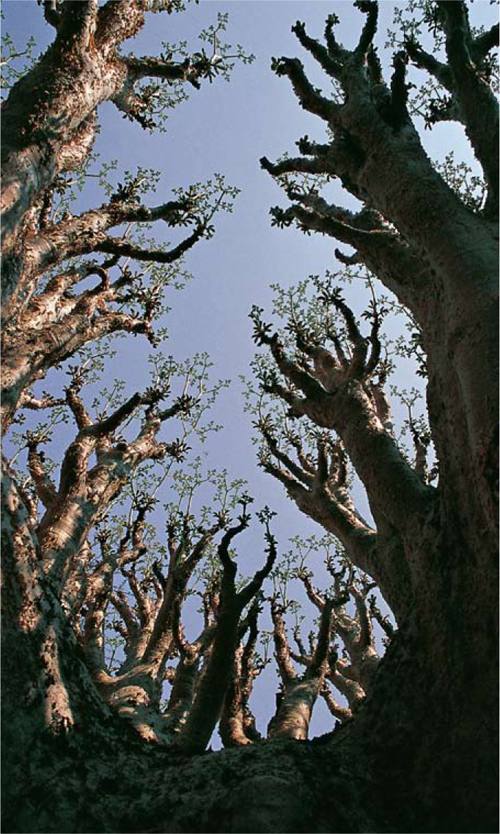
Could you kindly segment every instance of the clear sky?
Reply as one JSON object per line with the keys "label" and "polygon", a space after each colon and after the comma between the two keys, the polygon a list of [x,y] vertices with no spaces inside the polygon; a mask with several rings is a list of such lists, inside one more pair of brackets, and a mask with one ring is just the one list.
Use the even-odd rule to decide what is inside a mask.
{"label": "clear sky", "polygon": [[[248,313],[253,303],[270,310],[270,282],[290,286],[310,275],[336,268],[333,253],[335,241],[315,235],[307,237],[295,229],[279,230],[270,226],[269,207],[287,202],[270,176],[259,168],[259,158],[265,154],[273,161],[285,151],[296,154],[295,141],[305,134],[324,142],[323,123],[299,107],[287,79],[276,77],[270,70],[271,56],[300,56],[310,70],[311,80],[328,92],[328,83],[304,52],[289,29],[297,19],[305,20],[309,34],[321,37],[326,16],[333,11],[339,15],[338,39],[349,47],[355,43],[364,19],[349,0],[334,2],[321,0],[203,0],[198,6],[190,3],[183,14],[148,16],[148,23],[129,48],[139,55],[156,54],[162,41],[187,40],[192,51],[197,51],[197,34],[215,20],[218,11],[230,13],[225,39],[257,55],[252,66],[235,65],[230,84],[220,79],[190,94],[190,101],[173,110],[165,133],[150,134],[122,117],[111,103],[101,107],[101,132],[95,145],[104,160],[118,158],[118,172],[143,166],[161,169],[160,187],[151,204],[170,200],[170,188],[206,179],[215,172],[224,174],[229,183],[242,189],[231,215],[218,214],[214,239],[198,243],[188,254],[187,265],[194,277],[182,292],[172,294],[168,341],[164,349],[179,359],[207,350],[214,363],[213,376],[233,379],[231,387],[222,394],[212,416],[225,427],[206,444],[208,466],[227,467],[231,477],[247,478],[258,507],[269,503],[279,513],[274,526],[281,549],[286,550],[289,536],[322,532],[287,500],[280,485],[257,468],[249,418],[244,415],[239,374],[249,375],[248,365],[255,352]],[[4,26],[19,47],[33,34],[40,50],[52,39],[52,29],[44,22],[42,10],[31,0],[3,0]],[[118,360],[107,371],[109,381],[115,372],[127,378],[127,395],[145,387],[149,345],[137,339],[121,340]],[[424,139],[431,158],[442,158],[452,147],[458,156],[472,162],[468,147],[460,128],[446,124],[425,132]],[[261,528],[256,524],[241,540],[249,571],[262,565]],[[378,44],[383,48],[396,4],[387,0],[381,4]],[[496,11],[487,0],[480,0],[473,5],[473,20],[490,26]],[[313,727],[315,732],[324,732],[332,723],[321,703],[317,708]],[[358,287],[348,293],[359,314],[366,302]],[[399,373],[399,384],[410,388],[415,382],[405,367]],[[89,206],[99,204],[104,198],[95,189],[88,192]],[[271,693],[260,715],[269,718],[274,706]],[[63,430],[57,440],[63,448],[67,438]],[[163,230],[154,230],[162,240]]]}

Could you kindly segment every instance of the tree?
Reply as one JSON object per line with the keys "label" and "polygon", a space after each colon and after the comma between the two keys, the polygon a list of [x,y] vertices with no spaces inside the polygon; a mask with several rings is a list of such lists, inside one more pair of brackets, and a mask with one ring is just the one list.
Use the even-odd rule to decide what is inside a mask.
{"label": "tree", "polygon": [[[375,48],[377,3],[358,2],[366,20],[357,48],[349,53],[334,40],[334,15],[327,19],[324,46],[297,23],[293,31],[336,85],[332,101],[313,88],[297,58],[274,61],[275,72],[289,77],[301,105],[325,121],[329,135],[325,145],[300,140],[300,157],[262,165],[283,184],[293,205],[273,211],[275,223],[331,235],[354,249],[338,259],[367,266],[411,314],[425,355],[429,420],[440,474],[437,487],[425,474],[426,433],[411,420],[417,460],[404,456],[392,432],[380,344],[380,310],[374,305],[367,338],[337,288],[323,287],[321,304],[344,320],[344,338],[292,321],[288,338],[272,331],[258,308],[253,312],[257,340],[270,348],[272,362],[262,379],[267,394],[286,403],[292,419],[312,422],[313,436],[260,420],[264,468],[284,484],[295,504],[340,539],[344,549],[342,570],[333,569],[334,597],[317,592],[307,571],[298,574],[321,617],[308,649],[296,629],[292,651],[279,598],[272,597],[273,639],[283,688],[265,745],[259,742],[248,703],[253,681],[266,661],[255,656],[261,585],[277,558],[267,510],[262,515],[267,545],[267,563],[240,588],[230,543],[248,525],[247,498],[238,495],[244,506],[235,525],[221,506],[215,522],[172,513],[167,526],[167,567],[146,558],[148,494],[135,490],[128,517],[109,528],[101,511],[122,495],[141,463],[185,456],[187,431],[196,431],[206,403],[174,386],[174,374],[204,377],[206,367],[158,367],[147,390],[92,414],[83,398],[86,364],[73,365],[63,398],[33,395],[32,385],[89,344],[113,332],[143,333],[155,344],[154,322],[168,276],[156,265],[175,264],[186,250],[211,231],[211,217],[232,194],[220,179],[206,189],[193,188],[152,209],[141,203],[142,176],[125,180],[104,205],[76,216],[58,211],[68,172],[79,170],[91,153],[97,106],[107,99],[144,127],[150,127],[155,97],[143,78],[195,84],[224,70],[225,62],[200,52],[191,59],[123,57],[118,45],[141,29],[146,11],[178,11],[178,2],[44,2],[45,19],[56,29],[54,42],[39,62],[14,85],[4,107],[4,429],[22,408],[70,410],[77,433],[63,456],[59,486],[53,484],[38,434],[27,435],[29,487],[5,468],[3,497],[4,743],[9,756],[4,793],[5,831],[495,831],[495,670],[493,661],[496,524],[493,484],[496,451],[494,294],[497,185],[496,103],[490,88],[489,52],[498,41],[498,27],[480,34],[471,30],[466,5],[458,0],[423,5],[424,19],[447,47],[443,61],[425,51],[410,28],[396,56],[391,86],[385,84]],[[463,123],[487,182],[487,199],[480,207],[465,203],[428,161],[409,111],[405,67],[411,60],[447,91],[445,108],[431,107],[430,119],[455,118]],[[203,586],[204,629],[194,642],[187,639],[180,619],[190,577],[204,557],[212,566]],[[195,228],[175,247],[153,247],[139,237],[109,235],[114,226],[158,222]],[[311,708],[321,693],[343,725],[321,739],[305,742]],[[103,654],[103,620],[112,606],[125,652],[111,675]],[[364,205],[357,213],[330,204],[319,194],[318,179],[335,177]],[[349,495],[348,459],[367,490],[373,522],[362,519]],[[397,634],[368,595],[375,580],[397,618]],[[185,434],[167,443],[157,440],[163,422],[182,418]],[[392,640],[381,662],[370,631],[373,618]],[[229,750],[202,753],[220,716],[219,734]],[[327,679],[344,688],[352,718],[325,687]],[[167,713],[158,711],[162,681],[173,681]],[[135,275],[120,259],[125,257],[154,266]],[[340,658],[331,636],[341,638],[347,656]],[[126,580],[122,590],[112,583],[118,572]],[[85,281],[95,274],[100,281],[90,289]],[[300,678],[291,661],[306,668]]]}
{"label": "tree", "polygon": [[[257,341],[269,347],[277,371],[264,378],[264,389],[288,404],[291,418],[305,417],[321,429],[334,430],[367,492],[375,526],[365,524],[346,496],[333,449],[333,460],[324,439],[318,443],[317,463],[309,471],[284,456],[266,423],[260,427],[269,453],[262,465],[283,483],[297,506],[339,537],[353,562],[375,579],[398,620],[398,634],[376,679],[372,696],[351,730],[384,740],[383,766],[392,790],[400,781],[399,773],[406,770],[407,786],[423,807],[445,802],[447,824],[434,815],[432,831],[488,825],[487,773],[494,760],[488,718],[480,730],[471,714],[493,717],[496,668],[491,661],[490,619],[497,606],[489,590],[495,582],[496,525],[494,460],[497,454],[496,369],[496,304],[498,189],[498,106],[490,85],[489,49],[498,42],[498,26],[480,34],[472,30],[465,2],[421,3],[427,25],[444,41],[446,57],[443,61],[423,49],[411,28],[406,31],[401,50],[395,56],[390,89],[384,82],[373,42],[377,27],[377,3],[356,3],[367,19],[356,48],[350,53],[334,39],[335,16],[327,19],[324,44],[311,38],[300,21],[292,28],[302,46],[315,58],[337,89],[337,99],[327,99],[311,85],[299,59],[275,59],[274,71],[289,78],[301,106],[323,120],[332,139],[323,146],[303,138],[297,143],[302,156],[272,163],[263,157],[262,166],[283,186],[292,205],[271,211],[277,226],[296,224],[304,231],[329,235],[352,248],[352,254],[335,253],[346,265],[364,264],[413,316],[425,355],[429,422],[439,469],[438,486],[428,484],[424,472],[425,441],[416,430],[417,465],[406,459],[387,425],[388,409],[383,389],[386,373],[380,358],[379,317],[373,309],[371,333],[366,337],[337,289],[323,292],[322,302],[344,319],[349,351],[332,332],[319,339],[295,319],[288,324],[296,340],[296,354],[287,349],[282,337],[262,322],[262,310],[253,310]],[[409,112],[406,68],[409,61],[428,72],[434,83],[446,91],[446,107],[430,107],[429,121],[458,120],[463,126],[484,174],[486,193],[483,205],[470,206],[431,165]],[[313,179],[338,177],[345,189],[363,204],[359,212],[349,211],[324,199]],[[465,807],[459,796],[470,778],[478,791],[478,805]],[[470,633],[475,635],[473,669],[461,653]],[[382,701],[385,681],[398,688],[397,704]],[[431,718],[423,705],[429,694],[433,704]],[[309,178],[305,187],[299,180],[305,173]]]}

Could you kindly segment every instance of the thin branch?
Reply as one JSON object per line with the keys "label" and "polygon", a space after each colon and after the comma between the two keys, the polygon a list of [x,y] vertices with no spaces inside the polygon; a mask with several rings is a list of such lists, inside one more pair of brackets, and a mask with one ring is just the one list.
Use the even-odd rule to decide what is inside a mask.
{"label": "thin branch", "polygon": [[339,110],[338,106],[322,96],[318,92],[311,84],[306,76],[302,62],[297,59],[292,59],[283,57],[273,64],[273,68],[277,75],[286,75],[290,80],[295,93],[302,107],[306,110],[318,116],[331,124],[337,120]]}
{"label": "thin branch", "polygon": [[143,260],[156,263],[172,263],[176,261],[198,241],[202,238],[206,230],[204,225],[200,224],[190,235],[169,251],[155,250],[147,250],[137,246],[122,238],[113,238],[108,236],[103,239],[99,239],[93,247],[93,251],[102,252],[116,255],[129,257],[138,260]]}

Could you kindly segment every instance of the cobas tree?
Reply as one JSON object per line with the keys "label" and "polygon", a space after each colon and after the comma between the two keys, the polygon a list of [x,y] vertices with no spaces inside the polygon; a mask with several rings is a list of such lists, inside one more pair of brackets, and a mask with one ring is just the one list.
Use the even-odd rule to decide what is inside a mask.
{"label": "cobas tree", "polygon": [[[297,629],[291,644],[279,595],[271,597],[272,632],[282,691],[264,743],[256,729],[248,699],[262,664],[255,652],[262,585],[278,559],[268,511],[261,513],[267,552],[254,576],[238,584],[231,543],[249,524],[248,497],[223,491],[216,518],[196,526],[190,513],[170,513],[162,561],[147,561],[152,488],[133,491],[127,519],[109,528],[107,509],[125,493],[139,467],[185,456],[185,433],[199,431],[206,367],[157,364],[151,386],[124,401],[92,410],[85,398],[86,365],[81,350],[113,333],[143,334],[156,344],[153,322],[162,310],[161,294],[184,252],[212,231],[211,217],[233,194],[222,181],[177,192],[174,199],[150,208],[142,202],[142,176],[126,178],[103,205],[74,215],[60,209],[70,174],[82,169],[92,149],[98,105],[110,100],[128,117],[148,127],[158,98],[223,72],[228,52],[182,59],[123,56],[119,45],[141,29],[147,12],[176,12],[177,2],[43,2],[55,39],[40,61],[14,85],[3,107],[3,386],[4,432],[24,409],[66,409],[75,428],[54,483],[37,432],[26,433],[27,478],[5,465],[3,487],[3,642],[4,830],[9,831],[496,831],[496,456],[497,452],[496,323],[498,120],[490,52],[498,43],[498,28],[474,31],[464,2],[415,3],[443,53],[425,51],[415,27],[405,27],[390,81],[385,80],[376,49],[377,2],[357,2],[366,19],[354,51],[335,40],[335,15],[328,16],[323,41],[314,40],[300,21],[293,32],[334,84],[330,99],[314,88],[298,58],[275,59],[274,71],[289,78],[301,106],[325,122],[325,144],[300,139],[299,157],[261,164],[284,188],[291,204],[273,210],[274,223],[329,235],[351,248],[335,254],[340,261],[368,269],[411,315],[425,362],[429,432],[410,421],[416,454],[406,454],[393,434],[377,303],[368,313],[368,336],[335,286],[318,287],[323,314],[293,313],[285,333],[273,330],[258,307],[253,312],[256,340],[270,352],[260,376],[264,396],[287,406],[286,421],[260,413],[261,466],[283,484],[296,506],[341,541],[342,565],[331,565],[332,590],[322,594],[306,569],[296,573],[320,618],[308,647]],[[411,62],[432,79],[427,121],[456,120],[462,124],[484,175],[486,196],[480,203],[465,199],[430,163],[412,119],[406,71]],[[191,577],[205,558],[212,564],[202,589],[203,630],[193,642],[185,635],[181,617]],[[311,710],[320,693],[340,722],[333,734],[306,741]],[[71,357],[79,357],[61,397],[33,393],[33,385]],[[174,245],[151,246],[136,228],[162,222],[172,229],[191,227]],[[328,201],[328,182],[335,177],[360,205],[350,211]],[[358,513],[349,488],[351,467],[367,491],[371,520]],[[105,621],[111,610],[122,653],[113,664],[104,653]],[[397,632],[369,594],[375,583],[395,615]],[[380,623],[390,644],[382,661],[373,638],[372,621]],[[174,384],[174,370],[200,381],[197,396]],[[161,442],[160,430],[170,420],[184,428],[182,437]],[[203,753],[218,721],[224,751]],[[172,684],[167,708],[160,703],[164,681]],[[436,451],[430,478],[427,454],[430,438]],[[328,680],[345,696],[346,704],[335,702]],[[236,522],[227,514],[239,501],[242,508]]]}

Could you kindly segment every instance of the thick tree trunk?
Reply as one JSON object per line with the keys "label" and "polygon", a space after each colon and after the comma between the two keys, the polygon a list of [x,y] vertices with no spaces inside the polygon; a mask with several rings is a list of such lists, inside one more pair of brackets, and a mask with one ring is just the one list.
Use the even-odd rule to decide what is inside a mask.
{"label": "thick tree trunk", "polygon": [[[311,742],[275,739],[233,750],[188,757],[177,750],[144,743],[126,723],[109,712],[86,671],[84,660],[56,600],[51,597],[48,577],[37,573],[36,549],[21,501],[14,488],[7,486],[6,505],[10,513],[4,525],[4,615],[10,615],[2,633],[4,737],[4,831],[9,832],[311,832],[397,831],[402,832],[497,832],[494,800],[497,785],[495,764],[496,682],[491,660],[496,630],[485,611],[491,610],[481,566],[472,572],[457,522],[435,537],[432,517],[419,555],[426,574],[413,609],[382,660],[371,693],[355,718],[333,733]],[[12,539],[16,544],[16,562],[10,562]]]}
{"label": "thick tree trunk", "polygon": [[[30,729],[28,746],[17,731],[14,762],[4,762],[4,831],[18,832],[336,832],[497,832],[495,810],[490,804],[496,788],[494,761],[483,754],[485,737],[495,730],[488,723],[494,692],[485,669],[475,677],[479,664],[469,671],[469,681],[461,681],[463,697],[457,698],[458,687],[448,685],[458,672],[443,642],[436,652],[436,634],[425,634],[414,624],[402,629],[382,663],[373,693],[354,721],[329,736],[308,743],[281,740],[191,757],[139,744],[119,722],[88,721],[55,738],[45,731]],[[429,674],[428,655],[444,664]],[[6,693],[5,727],[13,720]],[[23,720],[28,727],[33,717],[28,707]],[[397,686],[399,698],[392,697]]]}
{"label": "thick tree trunk", "polygon": [[[429,406],[437,443],[452,444],[457,454],[440,457],[441,465],[457,471],[455,483],[446,472],[440,494],[407,528],[404,550],[410,570],[412,604],[378,670],[371,693],[351,721],[332,734],[311,742],[275,739],[237,749],[189,757],[178,750],[143,742],[126,723],[110,712],[94,686],[77,643],[40,562],[40,546],[30,529],[29,514],[14,484],[6,478],[4,533],[3,723],[4,743],[4,830],[10,832],[166,831],[207,832],[335,832],[496,832],[497,761],[496,756],[497,679],[494,658],[497,634],[494,541],[487,523],[488,470],[468,485],[459,438],[478,450],[478,440],[463,423],[460,402],[464,402],[454,366],[440,355],[444,328],[428,348],[430,375]],[[491,428],[493,404],[486,406],[480,433],[485,438]]]}

